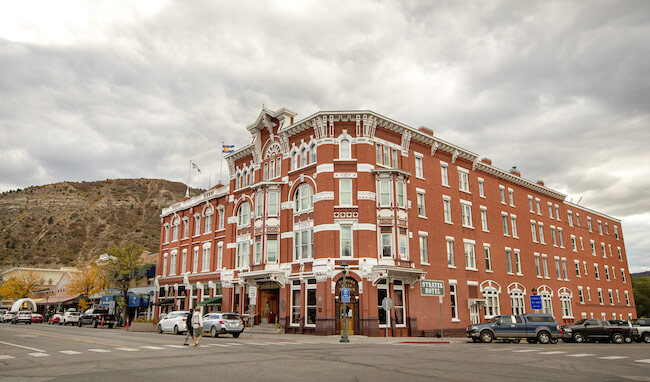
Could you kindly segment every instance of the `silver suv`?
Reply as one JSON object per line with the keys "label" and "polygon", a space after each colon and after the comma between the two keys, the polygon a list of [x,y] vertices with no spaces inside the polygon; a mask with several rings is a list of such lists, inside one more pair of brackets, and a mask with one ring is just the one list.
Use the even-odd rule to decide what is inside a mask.
{"label": "silver suv", "polygon": [[243,322],[240,316],[236,313],[209,313],[203,316],[203,327],[205,332],[210,334],[212,337],[216,337],[220,334],[232,334],[233,338],[238,338],[241,333],[243,332],[244,328]]}

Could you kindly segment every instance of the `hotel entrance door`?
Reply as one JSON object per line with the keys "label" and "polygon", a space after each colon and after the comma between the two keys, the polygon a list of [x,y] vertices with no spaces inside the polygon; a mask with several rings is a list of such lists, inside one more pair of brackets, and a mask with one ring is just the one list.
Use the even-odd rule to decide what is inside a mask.
{"label": "hotel entrance door", "polygon": [[[355,303],[349,303],[345,305],[343,304],[339,304],[339,317],[345,320],[346,324],[346,335],[354,335],[354,309]],[[340,330],[340,334],[343,334],[343,326],[341,323]]]}
{"label": "hotel entrance door", "polygon": [[279,289],[268,289],[266,290],[259,290],[261,306],[259,307],[260,311],[261,323],[266,324],[272,324],[276,323],[276,318],[278,314],[279,298]]}

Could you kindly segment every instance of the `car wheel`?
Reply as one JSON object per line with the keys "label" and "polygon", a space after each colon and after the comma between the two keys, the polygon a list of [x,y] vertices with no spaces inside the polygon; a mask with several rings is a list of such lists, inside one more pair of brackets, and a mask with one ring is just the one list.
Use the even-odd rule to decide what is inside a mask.
{"label": "car wheel", "polygon": [[521,340],[520,339],[516,339],[511,341],[516,344],[520,343]]}
{"label": "car wheel", "polygon": [[211,337],[216,338],[218,337],[218,333],[215,327],[213,326],[211,329],[210,334],[211,332]]}
{"label": "car wheel", "polygon": [[630,343],[632,342],[632,338],[630,337],[625,337],[625,343]]}
{"label": "car wheel", "polygon": [[179,331],[179,329],[177,325],[175,325],[174,328],[174,334],[179,335],[177,334],[182,334]]}
{"label": "car wheel", "polygon": [[650,343],[650,332],[645,332],[647,333],[644,333],[642,338],[645,343]]}
{"label": "car wheel", "polygon": [[528,343],[533,344],[537,343],[537,339],[533,338],[528,338],[526,339]]}
{"label": "car wheel", "polygon": [[549,343],[551,338],[550,334],[546,331],[540,331],[537,336],[537,341],[541,344],[547,344]]}
{"label": "car wheel", "polygon": [[580,332],[575,332],[572,337],[573,341],[577,343],[580,343],[585,342],[585,336]]}
{"label": "car wheel", "polygon": [[234,338],[238,338],[240,336],[241,332],[237,332],[232,334]]}
{"label": "car wheel", "polygon": [[163,333],[162,326],[160,325],[158,325],[158,333],[162,334]]}
{"label": "car wheel", "polygon": [[490,343],[493,341],[494,337],[490,331],[486,330],[484,330],[484,331],[480,333],[480,336],[481,342],[486,343]]}
{"label": "car wheel", "polygon": [[625,340],[624,336],[620,333],[614,333],[612,336],[612,342],[617,344],[621,344],[625,342]]}

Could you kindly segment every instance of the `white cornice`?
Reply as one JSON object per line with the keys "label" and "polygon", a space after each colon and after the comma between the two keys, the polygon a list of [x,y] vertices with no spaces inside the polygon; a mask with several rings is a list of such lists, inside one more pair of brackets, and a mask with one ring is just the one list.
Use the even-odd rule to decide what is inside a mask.
{"label": "white cornice", "polygon": [[209,200],[210,200],[228,195],[229,191],[229,186],[224,186],[220,188],[214,188],[203,193],[199,195],[183,201],[174,204],[168,207],[162,209],[160,217],[168,216],[178,211],[182,210],[199,205]]}
{"label": "white cornice", "polygon": [[585,207],[565,200],[564,203],[574,208],[577,208],[583,210],[583,211],[591,213],[616,222],[621,223],[621,220],[593,210]]}

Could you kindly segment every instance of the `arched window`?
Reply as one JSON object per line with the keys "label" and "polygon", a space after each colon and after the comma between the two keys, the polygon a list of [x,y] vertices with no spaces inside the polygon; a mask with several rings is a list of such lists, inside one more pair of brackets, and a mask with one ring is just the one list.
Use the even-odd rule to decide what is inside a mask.
{"label": "arched window", "polygon": [[308,160],[309,156],[308,152],[307,152],[304,147],[301,151],[301,162],[303,166],[307,165],[309,164]]}
{"label": "arched window", "polygon": [[244,202],[239,206],[237,216],[238,214],[238,226],[242,226],[249,225],[250,223],[250,205],[248,202]]}
{"label": "arched window", "polygon": [[307,183],[304,183],[297,187],[294,196],[295,212],[300,212],[308,210],[313,208],[313,191],[311,185]]}
{"label": "arched window", "polygon": [[316,150],[316,146],[313,142],[310,146],[311,159],[310,163],[316,163],[317,161]]}
{"label": "arched window", "polygon": [[342,139],[340,143],[340,148],[339,159],[351,159],[350,141],[346,139]]}
{"label": "arched window", "polygon": [[563,319],[570,319],[574,318],[572,310],[572,294],[570,290],[565,287],[559,288],[558,294],[561,302]]}
{"label": "arched window", "polygon": [[213,211],[211,207],[206,209],[205,214],[205,218],[204,233],[206,233],[211,232],[212,228],[212,221]]}
{"label": "arched window", "polygon": [[248,172],[246,171],[244,171],[242,177],[242,187],[246,187],[248,182]]}
{"label": "arched window", "polygon": [[521,315],[525,314],[525,309],[524,292],[519,289],[514,289],[510,291],[512,311],[514,315]]}
{"label": "arched window", "polygon": [[292,161],[292,167],[294,170],[299,168],[300,166],[300,161],[298,152],[294,152],[293,154]]}
{"label": "arched window", "polygon": [[179,239],[179,235],[180,219],[176,218],[173,223],[172,234],[172,241],[176,241]]}

